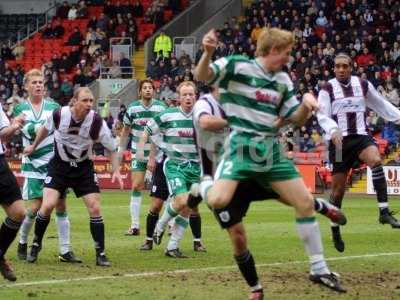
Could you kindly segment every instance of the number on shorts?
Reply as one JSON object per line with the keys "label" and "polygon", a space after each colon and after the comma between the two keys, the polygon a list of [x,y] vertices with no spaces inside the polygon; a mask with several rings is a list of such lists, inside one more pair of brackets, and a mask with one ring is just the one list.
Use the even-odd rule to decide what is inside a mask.
{"label": "number on shorts", "polygon": [[178,178],[174,178],[176,179],[172,179],[170,180],[170,184],[172,188],[173,189],[174,189],[178,187],[181,187],[182,185],[182,183],[180,179]]}
{"label": "number on shorts", "polygon": [[138,167],[138,163],[137,160],[133,160],[132,164],[132,168],[135,169]]}
{"label": "number on shorts", "polygon": [[231,175],[232,173],[233,162],[231,161],[226,161],[225,163],[224,161],[223,174],[227,175]]}

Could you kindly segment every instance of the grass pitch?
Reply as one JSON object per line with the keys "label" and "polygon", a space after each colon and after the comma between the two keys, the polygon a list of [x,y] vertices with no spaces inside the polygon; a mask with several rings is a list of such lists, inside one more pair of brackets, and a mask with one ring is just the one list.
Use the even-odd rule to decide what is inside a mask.
{"label": "grass pitch", "polygon": [[[235,266],[226,232],[220,229],[209,210],[202,203],[203,239],[208,253],[193,253],[190,229],[186,233],[181,248],[190,259],[175,260],[164,256],[165,238],[162,245],[154,247],[152,251],[144,252],[138,250],[145,237],[145,219],[150,201],[146,194],[142,207],[142,232],[140,237],[123,236],[130,223],[128,192],[109,191],[102,193],[102,206],[106,229],[106,252],[112,263],[112,268],[96,267],[92,240],[89,231],[89,221],[86,209],[81,201],[70,196],[68,201],[73,251],[85,262],[79,265],[71,265],[58,262],[57,257],[58,245],[55,223],[51,222],[44,240],[44,244],[37,263],[31,264],[19,261],[16,256],[16,242],[12,245],[7,256],[12,262],[18,277],[17,283],[8,283],[0,277],[0,299],[136,299],[140,300],[151,299],[224,299],[230,300],[247,299],[248,289]],[[258,271],[266,292],[267,299],[400,299],[400,231],[378,224],[377,203],[372,196],[348,196],[344,201],[344,210],[348,218],[348,223],[342,230],[346,246],[345,253],[339,253],[332,247],[328,220],[319,215],[325,251],[331,269],[340,273],[344,284],[348,290],[347,294],[341,295],[313,284],[307,280],[308,265],[302,244],[297,236],[292,209],[274,201],[254,202],[245,220],[251,250],[258,266]],[[392,197],[390,203],[392,210],[400,211],[400,198]],[[5,217],[2,210],[0,216]]]}

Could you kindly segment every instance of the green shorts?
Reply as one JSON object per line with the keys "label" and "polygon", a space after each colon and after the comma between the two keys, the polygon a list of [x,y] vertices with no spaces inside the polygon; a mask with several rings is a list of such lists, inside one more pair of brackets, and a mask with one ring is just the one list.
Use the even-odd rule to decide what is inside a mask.
{"label": "green shorts", "polygon": [[147,169],[147,161],[139,161],[134,158],[133,158],[131,162],[131,172],[145,172]]}
{"label": "green shorts", "polygon": [[22,195],[24,200],[41,199],[43,196],[43,189],[44,179],[30,178],[25,178],[24,182],[23,187]]}
{"label": "green shorts", "polygon": [[176,195],[188,192],[192,184],[200,181],[200,168],[199,164],[195,162],[171,160],[167,158],[164,164],[164,173],[166,177],[169,191],[170,195],[176,196]]}
{"label": "green shorts", "polygon": [[300,175],[292,161],[287,158],[282,150],[278,140],[274,138],[256,137],[250,134],[233,132],[226,141],[224,152],[216,170],[215,179],[228,179],[240,181],[255,180],[262,186],[266,188],[269,187],[271,182],[288,180],[300,177]]}

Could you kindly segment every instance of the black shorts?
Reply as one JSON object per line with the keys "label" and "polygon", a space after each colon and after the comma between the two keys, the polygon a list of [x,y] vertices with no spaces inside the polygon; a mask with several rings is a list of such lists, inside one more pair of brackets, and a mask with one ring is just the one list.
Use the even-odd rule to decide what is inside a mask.
{"label": "black shorts", "polygon": [[343,138],[342,147],[342,154],[340,158],[340,153],[336,154],[336,150],[335,146],[331,141],[329,145],[329,161],[333,164],[333,168],[332,173],[347,173],[350,169],[359,165],[360,163],[359,156],[362,151],[366,148],[372,145],[376,146],[376,144],[372,137],[368,135],[350,135]]}
{"label": "black shorts", "polygon": [[48,168],[48,173],[45,179],[44,186],[45,187],[54,189],[58,191],[63,195],[69,187],[72,189],[77,197],[81,197],[93,193],[99,193],[100,191],[96,174],[94,170],[94,166],[92,160],[85,160],[76,164],[76,166],[71,166],[71,164],[62,160],[55,156],[50,160]]}
{"label": "black shorts", "polygon": [[243,218],[247,212],[251,202],[256,201],[260,201],[268,199],[279,199],[279,195],[272,190],[267,190],[254,181],[248,181],[244,182],[240,182],[232,199],[230,203],[226,207],[222,209],[218,209],[214,210],[214,214],[221,227],[225,229],[230,227],[241,222]]}
{"label": "black shorts", "polygon": [[22,197],[20,189],[16,179],[9,166],[4,156],[5,155],[0,155],[0,204],[9,205],[18,200],[22,200]]}
{"label": "black shorts", "polygon": [[169,192],[165,175],[163,169],[164,162],[166,158],[166,156],[164,156],[162,161],[161,162],[157,162],[156,167],[152,178],[150,196],[153,197],[161,199],[165,201],[167,200],[169,196]]}

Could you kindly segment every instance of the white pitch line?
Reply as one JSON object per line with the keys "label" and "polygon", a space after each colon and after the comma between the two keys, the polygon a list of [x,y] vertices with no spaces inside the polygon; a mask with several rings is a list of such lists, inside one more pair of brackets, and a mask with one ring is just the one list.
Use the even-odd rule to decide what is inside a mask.
{"label": "white pitch line", "polygon": [[[236,269],[237,267],[235,264],[230,266],[226,266],[210,267],[195,269],[186,269],[170,271],[157,271],[153,272],[131,273],[116,275],[99,276],[91,277],[73,278],[69,279],[49,280],[27,282],[17,283],[12,283],[0,285],[0,288],[8,288],[28,286],[47,285],[61,284],[69,282],[85,281],[89,281],[109,279],[130,278],[141,278],[154,276],[158,276],[180,274],[190,273],[197,272],[216,271],[224,269]],[[400,255],[400,252],[390,252],[388,253],[381,253],[360,255],[337,257],[326,258],[327,261],[332,261],[347,260],[369,258],[388,256],[395,256]],[[307,259],[302,261],[277,262],[273,263],[259,264],[255,265],[258,267],[266,267],[286,265],[299,264],[308,263]]]}

